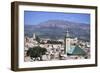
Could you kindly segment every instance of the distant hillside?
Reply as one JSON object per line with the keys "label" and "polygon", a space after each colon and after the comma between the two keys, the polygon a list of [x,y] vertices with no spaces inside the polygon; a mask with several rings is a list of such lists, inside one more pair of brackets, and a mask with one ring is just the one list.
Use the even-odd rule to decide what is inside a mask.
{"label": "distant hillside", "polygon": [[49,21],[42,22],[36,25],[25,25],[24,27],[25,35],[29,36],[30,38],[32,35],[32,33],[36,33],[36,35],[37,35],[41,38],[48,38],[55,39],[64,38],[65,32],[68,28],[69,31],[71,36],[73,37],[77,37],[84,40],[88,40],[89,42],[90,36],[90,25],[89,24],[79,23],[67,21],[61,20],[47,20]]}

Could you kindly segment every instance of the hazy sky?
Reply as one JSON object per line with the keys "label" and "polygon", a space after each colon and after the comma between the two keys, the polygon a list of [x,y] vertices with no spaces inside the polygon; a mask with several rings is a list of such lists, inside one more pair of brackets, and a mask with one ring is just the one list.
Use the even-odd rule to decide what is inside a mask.
{"label": "hazy sky", "polygon": [[90,14],[85,14],[81,13],[83,14],[75,13],[69,13],[55,12],[48,12],[34,11],[24,11],[24,21],[25,25],[35,25],[48,20],[65,20],[74,22],[85,23],[89,24],[90,22]]}

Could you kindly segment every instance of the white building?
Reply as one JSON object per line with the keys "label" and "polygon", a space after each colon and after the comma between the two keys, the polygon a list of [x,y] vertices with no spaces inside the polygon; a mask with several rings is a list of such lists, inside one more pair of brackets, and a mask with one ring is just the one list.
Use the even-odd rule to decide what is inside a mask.
{"label": "white building", "polygon": [[71,43],[71,39],[68,31],[67,30],[65,37],[65,54],[69,52],[70,51]]}
{"label": "white building", "polygon": [[34,41],[36,39],[36,35],[37,34],[33,33],[33,37]]}
{"label": "white building", "polygon": [[77,37],[73,38],[70,36],[69,31],[66,31],[66,35],[64,40],[65,42],[65,54],[69,53],[69,55],[72,51],[73,53],[73,48],[75,48],[75,47],[78,43],[78,38]]}

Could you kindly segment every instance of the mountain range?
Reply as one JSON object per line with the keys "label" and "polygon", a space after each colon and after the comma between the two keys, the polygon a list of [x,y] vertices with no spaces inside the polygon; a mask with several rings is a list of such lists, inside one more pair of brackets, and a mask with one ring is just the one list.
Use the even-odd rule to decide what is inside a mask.
{"label": "mountain range", "polygon": [[25,36],[33,37],[32,36],[32,34],[35,33],[37,33],[35,34],[41,38],[46,38],[55,39],[59,39],[64,38],[64,37],[66,33],[64,33],[68,30],[71,37],[78,37],[78,38],[83,40],[90,41],[90,24],[82,23],[75,22],[63,20],[47,20],[49,21],[45,21],[38,24],[34,25],[25,24],[24,26],[24,30]]}

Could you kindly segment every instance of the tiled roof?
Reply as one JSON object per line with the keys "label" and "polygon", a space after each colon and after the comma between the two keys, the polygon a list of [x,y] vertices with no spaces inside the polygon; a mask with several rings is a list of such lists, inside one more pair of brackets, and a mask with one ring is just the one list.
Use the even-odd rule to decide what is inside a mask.
{"label": "tiled roof", "polygon": [[85,51],[78,46],[76,46],[73,51],[70,55],[85,55],[87,53]]}

